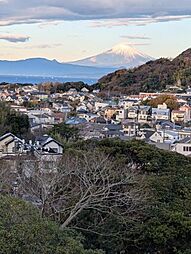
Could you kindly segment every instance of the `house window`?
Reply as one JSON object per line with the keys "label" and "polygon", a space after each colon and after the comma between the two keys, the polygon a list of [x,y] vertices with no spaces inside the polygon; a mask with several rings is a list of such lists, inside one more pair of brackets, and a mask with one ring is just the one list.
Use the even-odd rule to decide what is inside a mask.
{"label": "house window", "polygon": [[190,152],[191,151],[191,147],[188,147],[184,146],[183,149],[184,152],[188,152],[189,151]]}

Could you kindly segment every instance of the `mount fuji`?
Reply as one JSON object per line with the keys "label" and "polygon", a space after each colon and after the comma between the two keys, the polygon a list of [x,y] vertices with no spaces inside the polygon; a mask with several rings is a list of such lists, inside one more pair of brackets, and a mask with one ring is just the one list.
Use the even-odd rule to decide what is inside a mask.
{"label": "mount fuji", "polygon": [[154,59],[154,58],[143,53],[137,50],[131,46],[130,45],[122,44],[118,44],[111,49],[95,56],[72,62],[70,63],[83,66],[85,66],[111,68],[131,68],[136,67]]}

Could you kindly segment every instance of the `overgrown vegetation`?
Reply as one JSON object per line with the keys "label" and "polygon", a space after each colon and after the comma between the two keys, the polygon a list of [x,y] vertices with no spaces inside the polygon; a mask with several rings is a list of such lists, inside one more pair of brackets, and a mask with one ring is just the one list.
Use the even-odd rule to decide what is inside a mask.
{"label": "overgrown vegetation", "polygon": [[[40,212],[43,219],[38,216],[36,210],[34,215],[25,203],[4,197],[0,203],[1,222],[0,233],[3,248],[18,248],[17,252],[5,251],[0,253],[41,253],[38,248],[48,248],[46,253],[85,253],[79,241],[73,240],[65,242],[68,236],[59,230],[69,232],[74,230],[83,237],[84,246],[88,249],[101,249],[106,253],[112,254],[121,253],[137,254],[154,253],[169,253],[186,254],[191,252],[191,219],[190,215],[191,207],[191,159],[175,153],[163,151],[139,141],[102,140],[104,141],[81,141],[73,143],[68,143],[62,160],[57,166],[57,174],[48,175],[38,171],[29,178],[24,178],[22,164],[19,160],[19,168],[20,192],[36,198],[41,201]],[[7,186],[11,184],[10,177],[7,173],[8,171],[3,164],[4,174],[0,174],[1,186]],[[47,224],[46,218],[50,218],[56,222],[58,226]],[[18,202],[17,210],[14,210],[15,202]],[[8,246],[4,243],[9,241],[13,242]],[[76,252],[75,248],[81,248],[79,252]],[[12,211],[16,217],[11,217]],[[28,248],[35,249],[30,252]],[[31,242],[28,247],[27,242]],[[70,251],[66,252],[68,247]],[[16,226],[12,227],[15,222]]]}

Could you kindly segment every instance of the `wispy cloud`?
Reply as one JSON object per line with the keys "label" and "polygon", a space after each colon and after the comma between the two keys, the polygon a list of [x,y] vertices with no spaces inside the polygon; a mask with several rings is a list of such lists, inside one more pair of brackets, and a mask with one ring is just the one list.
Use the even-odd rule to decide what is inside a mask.
{"label": "wispy cloud", "polygon": [[151,44],[149,43],[138,43],[134,42],[136,43],[129,43],[129,45],[137,47],[138,46],[147,46]]}
{"label": "wispy cloud", "polygon": [[46,49],[55,48],[63,46],[63,44],[61,43],[54,43],[52,44],[41,44],[29,46],[26,46],[23,48],[28,49]]}
{"label": "wispy cloud", "polygon": [[152,38],[145,36],[131,35],[123,35],[120,37],[125,39],[132,40],[149,40]]}
{"label": "wispy cloud", "polygon": [[0,34],[0,40],[3,40],[14,43],[23,42],[25,42],[29,40],[31,38],[28,36],[19,35],[13,34]]}

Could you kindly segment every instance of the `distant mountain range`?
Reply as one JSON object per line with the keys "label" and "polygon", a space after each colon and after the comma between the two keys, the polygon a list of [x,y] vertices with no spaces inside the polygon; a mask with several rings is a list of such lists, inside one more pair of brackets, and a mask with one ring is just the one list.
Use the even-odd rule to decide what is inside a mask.
{"label": "distant mountain range", "polygon": [[191,85],[191,48],[190,48],[172,60],[167,58],[163,58],[156,60],[148,62],[136,68],[127,70],[125,69],[119,70],[102,77],[94,87],[94,88],[99,89],[103,92],[113,94],[121,93],[124,94],[137,94],[140,92],[155,92],[164,91],[167,89],[185,89]]}
{"label": "distant mountain range", "polygon": [[75,64],[83,66],[88,66],[106,68],[116,68],[114,69],[123,68],[131,68],[136,67],[145,63],[151,60],[154,60],[154,58],[140,52],[134,48],[129,45],[124,44],[120,44],[115,46],[111,49],[105,52],[92,57],[87,58],[77,61],[72,62],[70,63]]}
{"label": "distant mountain range", "polygon": [[54,60],[50,60],[42,58],[30,58],[32,59],[28,59],[15,61],[0,60],[0,75],[10,75],[33,76],[48,77],[46,76],[53,77],[77,78],[81,79],[82,78],[88,78],[97,79],[106,74],[112,71],[114,71],[114,68],[102,68],[85,66],[81,66],[72,64],[64,63],[59,63],[58,61]]}

